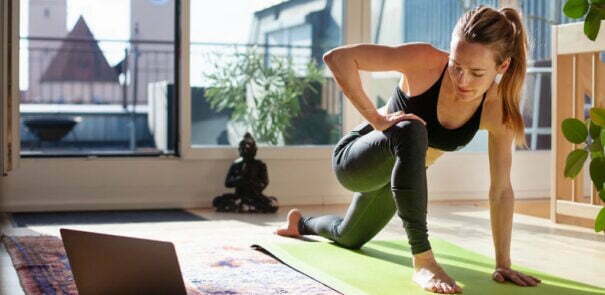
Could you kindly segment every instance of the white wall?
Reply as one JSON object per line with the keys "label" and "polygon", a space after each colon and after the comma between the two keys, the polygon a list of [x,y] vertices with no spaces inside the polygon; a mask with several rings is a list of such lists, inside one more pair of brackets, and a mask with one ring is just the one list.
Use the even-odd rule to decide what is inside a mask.
{"label": "white wall", "polygon": [[[213,197],[231,190],[224,187],[224,180],[231,160],[184,160],[173,158],[37,158],[21,159],[19,169],[0,179],[0,211],[21,211],[91,209],[122,209],[188,207],[210,207]],[[352,194],[340,186],[332,172],[330,157],[310,159],[281,159],[268,156],[261,148],[258,157],[268,164],[270,183],[265,193],[277,197],[281,205],[348,203]],[[489,186],[489,168],[486,153],[447,153],[428,169],[429,200],[464,199],[487,199]],[[516,152],[513,157],[512,182],[516,198],[548,197],[550,185],[550,152]],[[233,150],[234,158],[237,151]]]}

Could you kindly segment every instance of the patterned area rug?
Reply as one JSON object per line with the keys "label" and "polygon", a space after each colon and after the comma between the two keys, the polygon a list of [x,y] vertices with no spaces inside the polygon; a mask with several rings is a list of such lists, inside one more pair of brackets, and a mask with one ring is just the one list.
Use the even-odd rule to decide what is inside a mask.
{"label": "patterned area rug", "polygon": [[[315,294],[341,294],[294,270],[265,254],[247,247],[225,245],[209,247],[200,247],[193,243],[175,244],[188,294]],[[75,285],[67,257],[61,240],[54,236],[3,236],[2,240],[11,258],[18,275],[25,294],[78,294]]]}

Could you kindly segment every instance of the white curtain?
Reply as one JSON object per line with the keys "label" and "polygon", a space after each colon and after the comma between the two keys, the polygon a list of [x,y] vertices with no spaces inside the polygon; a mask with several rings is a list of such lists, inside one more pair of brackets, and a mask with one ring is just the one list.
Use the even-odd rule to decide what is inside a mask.
{"label": "white curtain", "polygon": [[20,151],[19,116],[19,71],[18,73],[19,61],[18,49],[19,41],[19,1],[5,0],[0,0],[0,99],[0,164],[1,176],[6,176],[8,172],[17,168]]}

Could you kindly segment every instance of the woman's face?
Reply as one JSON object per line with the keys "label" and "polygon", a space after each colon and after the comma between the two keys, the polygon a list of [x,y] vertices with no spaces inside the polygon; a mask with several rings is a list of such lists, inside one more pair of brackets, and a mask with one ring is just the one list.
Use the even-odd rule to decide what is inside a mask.
{"label": "woman's face", "polygon": [[453,35],[451,45],[448,68],[448,72],[451,79],[454,92],[457,101],[471,101],[480,96],[491,86],[497,73],[502,72],[506,69],[508,62],[502,63],[501,67],[497,67],[492,50],[484,45],[477,43],[466,42]]}

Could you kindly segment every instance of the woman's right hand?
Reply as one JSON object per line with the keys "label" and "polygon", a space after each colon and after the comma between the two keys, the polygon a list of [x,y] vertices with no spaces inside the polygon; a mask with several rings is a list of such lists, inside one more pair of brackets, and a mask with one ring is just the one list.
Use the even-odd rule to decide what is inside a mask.
{"label": "woman's right hand", "polygon": [[408,120],[418,120],[422,122],[422,123],[426,125],[426,123],[423,119],[412,113],[406,113],[402,111],[392,113],[384,114],[381,111],[372,122],[369,122],[372,127],[376,130],[382,131],[387,129],[393,125],[401,121]]}

